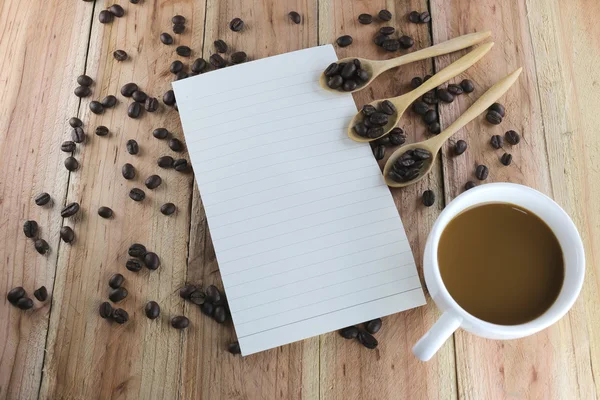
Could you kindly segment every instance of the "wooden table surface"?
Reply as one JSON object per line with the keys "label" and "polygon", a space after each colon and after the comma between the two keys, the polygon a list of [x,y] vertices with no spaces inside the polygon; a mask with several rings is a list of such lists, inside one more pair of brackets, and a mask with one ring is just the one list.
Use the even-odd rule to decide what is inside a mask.
{"label": "wooden table surface", "polygon": [[[70,0],[4,0],[0,2],[0,294],[0,398],[17,399],[409,399],[596,398],[600,390],[600,265],[600,156],[598,96],[600,85],[600,3],[596,0],[399,0],[395,1],[321,0],[142,0],[138,5],[118,0],[126,9],[126,16],[102,26],[97,15],[114,2]],[[192,175],[157,169],[155,159],[171,152],[164,142],[153,138],[150,131],[163,125],[183,140],[177,112],[161,104],[159,112],[134,120],[126,116],[128,101],[117,92],[124,83],[135,81],[149,94],[159,97],[170,88],[169,64],[178,57],[157,39],[162,31],[171,32],[171,17],[179,13],[187,18],[186,32],[175,36],[175,43],[190,45],[196,57],[208,58],[214,51],[213,41],[219,38],[255,59],[331,42],[344,33],[354,36],[354,44],[337,52],[339,56],[391,58],[371,42],[380,22],[365,26],[356,21],[362,12],[374,14],[385,7],[395,15],[388,24],[415,38],[413,51],[466,33],[490,29],[496,45],[487,56],[454,81],[470,77],[476,84],[476,91],[439,108],[441,124],[447,126],[494,82],[521,65],[525,73],[502,100],[508,110],[501,126],[492,126],[478,119],[454,136],[469,141],[466,154],[454,158],[446,145],[432,174],[418,184],[393,192],[419,266],[428,231],[445,204],[460,193],[479,162],[491,166],[488,181],[507,181],[527,184],[551,196],[572,216],[582,235],[588,260],[584,290],[570,313],[553,327],[525,339],[501,342],[485,340],[459,330],[429,363],[418,362],[409,349],[440,315],[429,297],[426,306],[385,318],[378,349],[371,351],[331,333],[244,358],[226,353],[226,345],[236,338],[231,325],[218,325],[177,295],[184,282],[222,285],[201,202]],[[355,97],[357,105],[406,92],[411,77],[431,74],[463,55],[464,51],[387,72]],[[114,272],[123,272],[130,295],[122,304],[132,319],[124,325],[111,324],[97,316],[98,305],[107,298],[107,280]],[[162,257],[161,269],[136,275],[124,269],[129,244],[140,241]],[[69,117],[81,117],[89,140],[74,152],[82,167],[71,174],[64,168],[60,142],[70,139]],[[29,293],[43,284],[50,290],[50,300],[24,312],[8,304],[4,294],[14,286],[24,286]],[[504,168],[498,160],[503,151],[490,148],[489,137],[512,128],[522,134],[522,142],[512,149],[514,164]],[[142,203],[131,202],[126,193],[151,173],[160,173],[165,183]],[[52,250],[42,257],[23,234],[22,225],[26,219],[35,219]],[[410,142],[425,138],[425,127],[411,112],[401,122]],[[87,104],[108,94],[118,95],[119,105],[101,115],[91,114]],[[91,96],[81,100],[73,95],[77,76],[84,72],[94,79]],[[147,300],[157,300],[163,310],[159,321],[149,321],[142,312]],[[431,24],[408,24],[407,12],[431,9]],[[82,211],[76,219],[61,219],[60,209],[71,200],[81,203]],[[192,326],[182,332],[169,327],[169,316],[188,315]],[[434,189],[438,199],[431,209],[418,204],[424,189]],[[58,239],[62,225],[72,226],[77,239],[69,246]],[[135,165],[137,177],[132,183],[121,178],[121,166],[128,161]],[[38,208],[32,198],[42,191],[52,194],[53,204]],[[176,204],[179,212],[169,218],[160,214],[159,206],[168,200]],[[103,204],[114,208],[115,216],[109,220],[100,219],[95,211]],[[241,33],[229,31],[228,22],[240,16],[247,24]],[[132,157],[124,149],[128,138],[140,143],[141,153]],[[115,49],[126,49],[131,58],[119,64],[111,55]],[[293,25],[286,16],[293,9],[304,17],[301,25]],[[96,125],[108,126],[112,134],[103,138],[92,134]]]}

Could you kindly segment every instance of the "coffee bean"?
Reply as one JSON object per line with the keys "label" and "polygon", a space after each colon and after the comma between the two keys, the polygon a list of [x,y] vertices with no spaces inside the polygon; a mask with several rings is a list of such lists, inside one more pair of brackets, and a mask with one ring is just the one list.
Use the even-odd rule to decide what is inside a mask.
{"label": "coffee bean", "polygon": [[140,90],[137,90],[132,93],[132,99],[136,102],[141,103],[145,103],[145,102],[148,97],[146,93]]}
{"label": "coffee bean", "polygon": [[108,95],[102,99],[101,103],[104,108],[111,108],[115,106],[117,102],[117,98],[113,95]]}
{"label": "coffee bean", "polygon": [[66,141],[61,144],[61,151],[69,153],[71,153],[75,150],[76,146],[74,142],[72,141]]}
{"label": "coffee bean", "polygon": [[427,23],[431,21],[431,17],[429,13],[430,12],[425,11],[421,13],[420,12],[419,19],[420,23]]}
{"label": "coffee bean", "polygon": [[130,3],[134,4],[138,4],[141,0],[129,0],[130,2]]}
{"label": "coffee bean", "polygon": [[129,117],[135,119],[139,117],[141,113],[142,108],[140,104],[136,102],[134,102],[129,105],[127,113]]}
{"label": "coffee bean", "polygon": [[228,49],[227,43],[220,39],[214,41],[214,46],[218,53],[226,53]]}
{"label": "coffee bean", "polygon": [[120,308],[118,308],[113,311],[112,317],[115,322],[119,324],[123,324],[128,321],[129,317],[128,313],[124,310]]}
{"label": "coffee bean", "polygon": [[372,320],[365,323],[365,328],[368,333],[373,334],[377,333],[381,328],[382,326],[382,322],[381,318],[377,318],[377,319]]}
{"label": "coffee bean", "polygon": [[372,23],[373,19],[372,15],[364,13],[358,16],[358,21],[360,24],[367,25]]}
{"label": "coffee bean", "polygon": [[192,292],[189,296],[189,300],[193,303],[200,306],[200,305],[204,304],[206,297],[205,293],[202,290],[198,289]]}
{"label": "coffee bean", "polygon": [[296,24],[300,24],[301,22],[301,17],[299,13],[295,11],[291,11],[288,15],[291,21]]}
{"label": "coffee bean", "polygon": [[105,206],[101,206],[98,210],[98,215],[103,218],[107,219],[112,217],[113,216],[113,212],[110,208]]}
{"label": "coffee bean", "polygon": [[127,52],[126,52],[123,50],[117,50],[113,52],[113,56],[117,61],[121,62],[127,60],[128,56]]}
{"label": "coffee bean", "polygon": [[78,169],[79,168],[79,164],[77,160],[74,157],[70,156],[66,158],[64,162],[65,168],[69,171],[74,171]]}
{"label": "coffee bean", "polygon": [[189,284],[182,287],[179,292],[181,298],[185,299],[189,299],[191,295],[194,291],[199,290],[197,286],[192,284]]}
{"label": "coffee bean", "polygon": [[79,127],[80,127],[84,124],[83,123],[80,119],[76,117],[73,117],[69,119],[69,125],[74,128]]}
{"label": "coffee bean", "polygon": [[214,308],[215,308],[213,304],[209,302],[204,302],[201,306],[201,312],[205,315],[212,317],[214,313]]}
{"label": "coffee bean", "polygon": [[131,139],[127,141],[126,146],[127,152],[132,155],[135,155],[139,153],[139,146],[136,140]]}
{"label": "coffee bean", "polygon": [[369,117],[376,112],[377,112],[377,110],[374,106],[370,104],[367,104],[362,107],[361,111],[364,116]]}
{"label": "coffee bean", "polygon": [[376,160],[382,160],[385,156],[385,145],[381,144],[382,145],[378,145],[373,148],[373,153]]}
{"label": "coffee bean", "polygon": [[382,46],[384,50],[391,52],[398,51],[400,47],[400,43],[395,39],[387,39],[383,42]]}
{"label": "coffee bean", "polygon": [[145,102],[144,107],[147,112],[153,112],[157,111],[158,107],[159,107],[159,103],[156,97],[147,97],[146,101]]}
{"label": "coffee bean", "polygon": [[173,32],[176,34],[182,34],[185,30],[185,25],[183,24],[174,24],[172,28]]}
{"label": "coffee bean", "polygon": [[379,137],[383,135],[384,131],[385,130],[381,127],[379,126],[377,127],[369,128],[367,131],[366,136],[369,138],[374,139]]}
{"label": "coffee bean", "polygon": [[124,281],[124,277],[122,274],[118,273],[111,276],[108,282],[109,287],[116,289],[122,286],[122,285]]}
{"label": "coffee bean", "polygon": [[74,127],[71,134],[73,142],[78,143],[83,143],[85,140],[85,134],[82,128],[80,127],[76,127],[75,129]]}
{"label": "coffee bean", "polygon": [[103,113],[104,112],[104,108],[100,102],[96,101],[91,101],[89,104],[89,108],[91,112],[98,115]]}
{"label": "coffee bean", "polygon": [[34,246],[37,252],[43,255],[44,254],[49,250],[49,246],[47,242],[43,239],[39,239],[39,238],[34,241]]}
{"label": "coffee bean", "polygon": [[107,136],[109,133],[109,129],[105,126],[97,126],[95,130],[95,134],[98,136]]}
{"label": "coffee bean", "polygon": [[508,153],[504,153],[501,158],[500,160],[503,165],[508,166],[511,164],[512,160],[512,155]]}
{"label": "coffee bean", "polygon": [[108,9],[109,12],[114,15],[114,16],[119,18],[123,16],[125,12],[123,8],[118,4],[112,4]]}
{"label": "coffee bean", "polygon": [[230,29],[235,32],[238,32],[242,30],[244,26],[244,22],[242,19],[238,18],[235,18],[231,20],[229,24]]}
{"label": "coffee bean", "polygon": [[9,291],[7,295],[7,299],[11,304],[16,305],[17,301],[22,298],[26,296],[26,292],[23,287],[15,287]]}
{"label": "coffee bean", "polygon": [[416,148],[413,152],[413,158],[416,160],[425,160],[431,158],[432,156],[431,152],[428,151],[428,150],[420,148]]}
{"label": "coffee bean", "polygon": [[490,123],[494,125],[497,125],[501,123],[502,121],[502,116],[498,113],[495,111],[493,111],[489,110],[486,115],[486,120]]}
{"label": "coffee bean", "polygon": [[145,193],[140,189],[136,188],[132,188],[129,194],[129,196],[130,198],[135,201],[143,201],[145,197]]}
{"label": "coffee bean", "polygon": [[394,128],[387,137],[389,137],[390,144],[394,146],[396,146],[404,144],[406,140],[406,136],[402,133],[398,133],[393,131],[396,129],[400,129],[401,132],[401,128]]}
{"label": "coffee bean", "polygon": [[475,187],[477,185],[472,181],[468,181],[465,185],[465,190],[469,190]]}
{"label": "coffee bean", "polygon": [[121,95],[125,97],[130,97],[132,96],[134,92],[138,90],[138,85],[134,83],[131,82],[131,83],[124,84],[120,90]]}
{"label": "coffee bean", "polygon": [[186,57],[190,57],[191,53],[191,49],[187,46],[181,45],[183,46],[179,46],[176,48],[176,52],[179,56]]}
{"label": "coffee bean", "polygon": [[162,182],[162,180],[160,176],[156,175],[152,175],[145,180],[145,184],[148,189],[156,189]]}
{"label": "coffee bean", "polygon": [[42,206],[47,204],[50,202],[51,198],[49,194],[45,192],[43,192],[39,194],[34,198],[35,205]]}
{"label": "coffee bean", "polygon": [[26,310],[28,310],[32,308],[33,306],[33,302],[30,298],[26,297],[23,297],[18,300],[17,299],[16,305],[19,309]]}
{"label": "coffee bean", "polygon": [[174,105],[176,101],[175,96],[173,90],[168,90],[163,96],[163,102],[167,105],[172,106]]}
{"label": "coffee bean", "polygon": [[68,226],[63,226],[60,230],[60,236],[62,240],[66,243],[71,243],[74,239],[74,232],[72,228]]}
{"label": "coffee bean", "polygon": [[428,110],[423,116],[423,121],[427,124],[429,125],[430,124],[437,121],[438,117],[437,116],[437,112],[434,110]]}
{"label": "coffee bean", "polygon": [[435,195],[433,191],[431,190],[427,190],[423,192],[422,199],[423,204],[427,207],[428,207],[432,206],[435,202]]}
{"label": "coffee bean", "polygon": [[174,161],[173,166],[176,171],[181,172],[187,172],[189,168],[187,160],[183,159],[178,159]]}
{"label": "coffee bean", "polygon": [[186,23],[186,19],[184,16],[180,15],[176,15],[172,17],[172,23],[175,24],[184,24]]}
{"label": "coffee bean", "polygon": [[158,303],[154,301],[149,301],[144,308],[145,314],[149,319],[153,320],[159,317],[160,313],[160,307]]}
{"label": "coffee bean", "polygon": [[455,143],[454,150],[454,154],[456,155],[460,155],[464,153],[466,151],[467,147],[467,143],[463,140],[459,140]]}
{"label": "coffee bean", "polygon": [[340,47],[346,47],[352,44],[353,40],[351,36],[349,35],[342,35],[344,36],[340,36],[336,41],[337,45]]}
{"label": "coffee bean", "polygon": [[350,326],[350,327],[343,328],[339,330],[339,333],[343,338],[348,339],[353,339],[357,337],[358,335],[358,330],[359,329],[354,326]]}
{"label": "coffee bean", "polygon": [[101,318],[105,319],[112,318],[113,312],[113,308],[109,302],[104,302],[100,305],[99,309],[99,313],[101,317]]}
{"label": "coffee bean", "polygon": [[[413,78],[412,79],[410,85],[412,89],[415,89],[422,85],[423,81],[423,79],[419,77],[415,77]],[[414,108],[414,105],[413,106]]]}
{"label": "coffee bean", "polygon": [[337,89],[341,87],[342,86],[344,82],[343,78],[339,75],[334,75],[336,76],[332,76],[327,82],[328,87],[332,89]]}
{"label": "coffee bean", "polygon": [[514,146],[520,143],[520,136],[517,132],[513,130],[508,130],[510,131],[505,132],[505,137],[508,143]]}
{"label": "coffee bean", "polygon": [[345,64],[340,73],[341,77],[345,79],[347,79],[353,77],[357,69],[355,64],[353,63],[349,63]]}
{"label": "coffee bean", "polygon": [[159,167],[164,168],[171,168],[173,167],[174,159],[170,156],[163,156],[159,158],[157,163]]}
{"label": "coffee bean", "polygon": [[414,44],[414,39],[411,37],[406,35],[402,35],[398,40],[400,47],[404,49],[408,49],[412,47]]}
{"label": "coffee bean", "polygon": [[195,73],[199,73],[203,72],[206,68],[207,66],[207,62],[202,58],[197,58],[193,63],[191,67],[191,71]]}
{"label": "coffee bean", "polygon": [[66,218],[70,217],[74,215],[79,211],[80,207],[78,203],[74,202],[73,202],[71,203],[70,203],[61,210],[61,217]]}
{"label": "coffee bean", "polygon": [[438,103],[439,101],[438,97],[436,96],[436,92],[432,90],[424,94],[422,98],[422,101],[429,105],[433,105]]}
{"label": "coffee bean", "polygon": [[176,152],[180,152],[183,151],[184,147],[183,143],[178,139],[174,138],[172,138],[168,141],[168,145],[171,150]]}
{"label": "coffee bean", "polygon": [[26,237],[31,238],[35,237],[37,235],[38,229],[38,225],[36,221],[32,220],[28,220],[24,222],[23,227],[23,231]]}
{"label": "coffee bean", "polygon": [[78,76],[77,81],[78,84],[82,86],[91,86],[93,83],[93,79],[85,74],[83,75]]}
{"label": "coffee bean", "polygon": [[99,14],[99,22],[103,24],[109,23],[113,21],[113,14],[111,13],[107,10],[101,10]]}
{"label": "coffee bean", "polygon": [[382,10],[378,12],[378,18],[382,21],[390,21],[392,17],[392,13],[389,11],[385,9]]}
{"label": "coffee bean", "polygon": [[429,125],[429,132],[434,135],[436,135],[440,133],[441,131],[441,127],[439,123],[438,122],[434,122]]}
{"label": "coffee bean", "polygon": [[126,263],[126,269],[133,272],[138,272],[142,269],[143,265],[139,260],[135,259],[128,259]]}
{"label": "coffee bean", "polygon": [[212,66],[213,65],[216,69],[222,68],[226,66],[226,61],[217,53],[215,53],[210,56],[209,60]]}
{"label": "coffee bean", "polygon": [[77,97],[81,98],[89,96],[91,93],[91,91],[89,87],[85,86],[79,86],[75,88],[74,93]]}
{"label": "coffee bean", "polygon": [[189,76],[185,71],[181,71],[176,74],[176,76],[175,81],[183,79],[185,79]]}
{"label": "coffee bean", "polygon": [[357,81],[351,80],[353,79],[349,79],[345,81],[342,87],[344,91],[345,91],[349,92],[354,90],[358,86],[356,82]]}
{"label": "coffee bean", "polygon": [[488,110],[497,112],[502,118],[505,116],[505,108],[502,104],[498,103],[493,103],[489,108]]}
{"label": "coffee bean", "polygon": [[474,91],[474,84],[471,80],[467,79],[463,79],[465,80],[461,81],[460,86],[463,90],[466,93],[470,93]]}
{"label": "coffee bean", "polygon": [[177,316],[171,319],[171,324],[173,328],[178,329],[184,329],[188,327],[189,325],[189,320],[187,317],[183,316]]}
{"label": "coffee bean", "polygon": [[163,32],[160,36],[160,40],[163,44],[167,45],[171,45],[173,43],[173,39],[171,35],[169,33]]}
{"label": "coffee bean", "polygon": [[500,149],[503,145],[503,138],[499,135],[493,135],[491,138],[491,146],[496,149]]}
{"label": "coffee bean", "polygon": [[158,139],[162,139],[160,140],[167,138],[167,137],[169,133],[167,129],[165,128],[158,128],[153,131],[153,136]]}
{"label": "coffee bean", "polygon": [[123,165],[122,170],[122,174],[125,179],[130,180],[134,178],[135,176],[135,169],[132,164],[128,163],[127,163]]}
{"label": "coffee bean", "polygon": [[388,100],[383,100],[379,105],[379,106],[381,110],[384,114],[391,115],[395,114],[398,111],[392,102]]}
{"label": "coffee bean", "polygon": [[439,99],[446,103],[450,103],[454,101],[454,95],[451,93],[446,89],[439,89],[436,94]]}
{"label": "coffee bean", "polygon": [[132,257],[143,257],[146,253],[147,251],[145,246],[141,244],[137,243],[135,243],[130,246],[128,250],[128,254]]}
{"label": "coffee bean", "polygon": [[230,58],[232,63],[233,64],[240,64],[246,61],[247,59],[247,55],[246,53],[242,51],[240,51],[233,53]]}
{"label": "coffee bean", "polygon": [[213,317],[217,323],[224,323],[227,317],[227,315],[225,307],[221,306],[216,306],[214,312]]}
{"label": "coffee bean", "polygon": [[384,42],[384,41],[388,39],[388,36],[380,34],[378,34],[374,37],[373,41],[377,46],[382,47]]}
{"label": "coffee bean", "polygon": [[172,203],[164,203],[160,208],[161,213],[166,216],[171,215],[176,211],[176,206]]}
{"label": "coffee bean", "polygon": [[418,101],[414,102],[412,106],[412,110],[416,113],[420,115],[424,115],[428,112],[429,108],[428,104],[427,104],[423,101]]}
{"label": "coffee bean", "polygon": [[206,288],[205,292],[206,296],[206,300],[214,304],[219,303],[221,299],[221,293],[217,287],[213,285],[211,285]]}
{"label": "coffee bean", "polygon": [[369,118],[369,120],[373,125],[378,126],[383,126],[387,124],[389,120],[389,119],[388,115],[381,112],[374,112]]}
{"label": "coffee bean", "polygon": [[121,301],[127,297],[128,296],[128,292],[126,288],[122,287],[118,287],[118,288],[111,290],[109,294],[109,298],[112,302],[117,303]]}
{"label": "coffee bean", "polygon": [[484,165],[478,165],[475,172],[476,177],[480,180],[484,180],[487,179],[489,172],[488,167]]}
{"label": "coffee bean", "polygon": [[449,84],[447,88],[448,92],[456,96],[461,94],[465,91],[463,89],[460,85],[454,84]]}
{"label": "coffee bean", "polygon": [[420,13],[417,11],[413,11],[408,14],[408,20],[413,23],[420,23]]}
{"label": "coffee bean", "polygon": [[359,330],[358,335],[357,337],[360,343],[365,347],[369,349],[375,349],[378,345],[378,341],[369,333],[367,331]]}
{"label": "coffee bean", "polygon": [[144,263],[147,268],[151,270],[155,270],[159,268],[161,264],[159,258],[157,254],[153,252],[147,252],[144,256]]}
{"label": "coffee bean", "polygon": [[234,342],[229,344],[228,347],[228,352],[235,355],[236,354],[241,354],[241,351],[240,346],[238,341],[236,341]]}

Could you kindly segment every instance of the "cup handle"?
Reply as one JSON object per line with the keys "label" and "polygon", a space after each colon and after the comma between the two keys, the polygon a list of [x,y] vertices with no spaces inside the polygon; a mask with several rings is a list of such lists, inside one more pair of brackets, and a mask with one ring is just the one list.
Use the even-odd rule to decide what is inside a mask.
{"label": "cup handle", "polygon": [[444,312],[438,321],[433,326],[415,345],[412,350],[414,355],[422,361],[429,361],[433,356],[441,347],[450,336],[459,328],[462,321],[460,317],[456,316],[449,312]]}

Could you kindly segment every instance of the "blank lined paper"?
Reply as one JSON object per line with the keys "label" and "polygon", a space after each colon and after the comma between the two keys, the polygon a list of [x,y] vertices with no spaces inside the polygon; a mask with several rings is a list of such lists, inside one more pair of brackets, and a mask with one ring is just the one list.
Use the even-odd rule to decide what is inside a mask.
{"label": "blank lined paper", "polygon": [[247,355],[422,305],[425,301],[412,254],[397,210],[368,144],[352,142],[347,136],[346,127],[357,109],[350,94],[332,94],[319,87],[319,75],[328,64],[337,60],[333,47],[329,45],[289,53],[222,69],[173,83],[188,150],[203,203],[232,317],[243,355]]}

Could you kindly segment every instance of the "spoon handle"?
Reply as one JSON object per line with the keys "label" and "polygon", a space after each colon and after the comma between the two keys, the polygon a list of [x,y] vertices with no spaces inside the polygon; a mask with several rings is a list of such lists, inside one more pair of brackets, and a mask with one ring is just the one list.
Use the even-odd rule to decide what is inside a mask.
{"label": "spoon handle", "polygon": [[476,101],[457,119],[440,134],[430,139],[431,146],[436,149],[436,153],[444,142],[460,129],[470,122],[485,111],[509,89],[514,83],[522,72],[522,68],[519,68],[505,77],[490,88]]}

